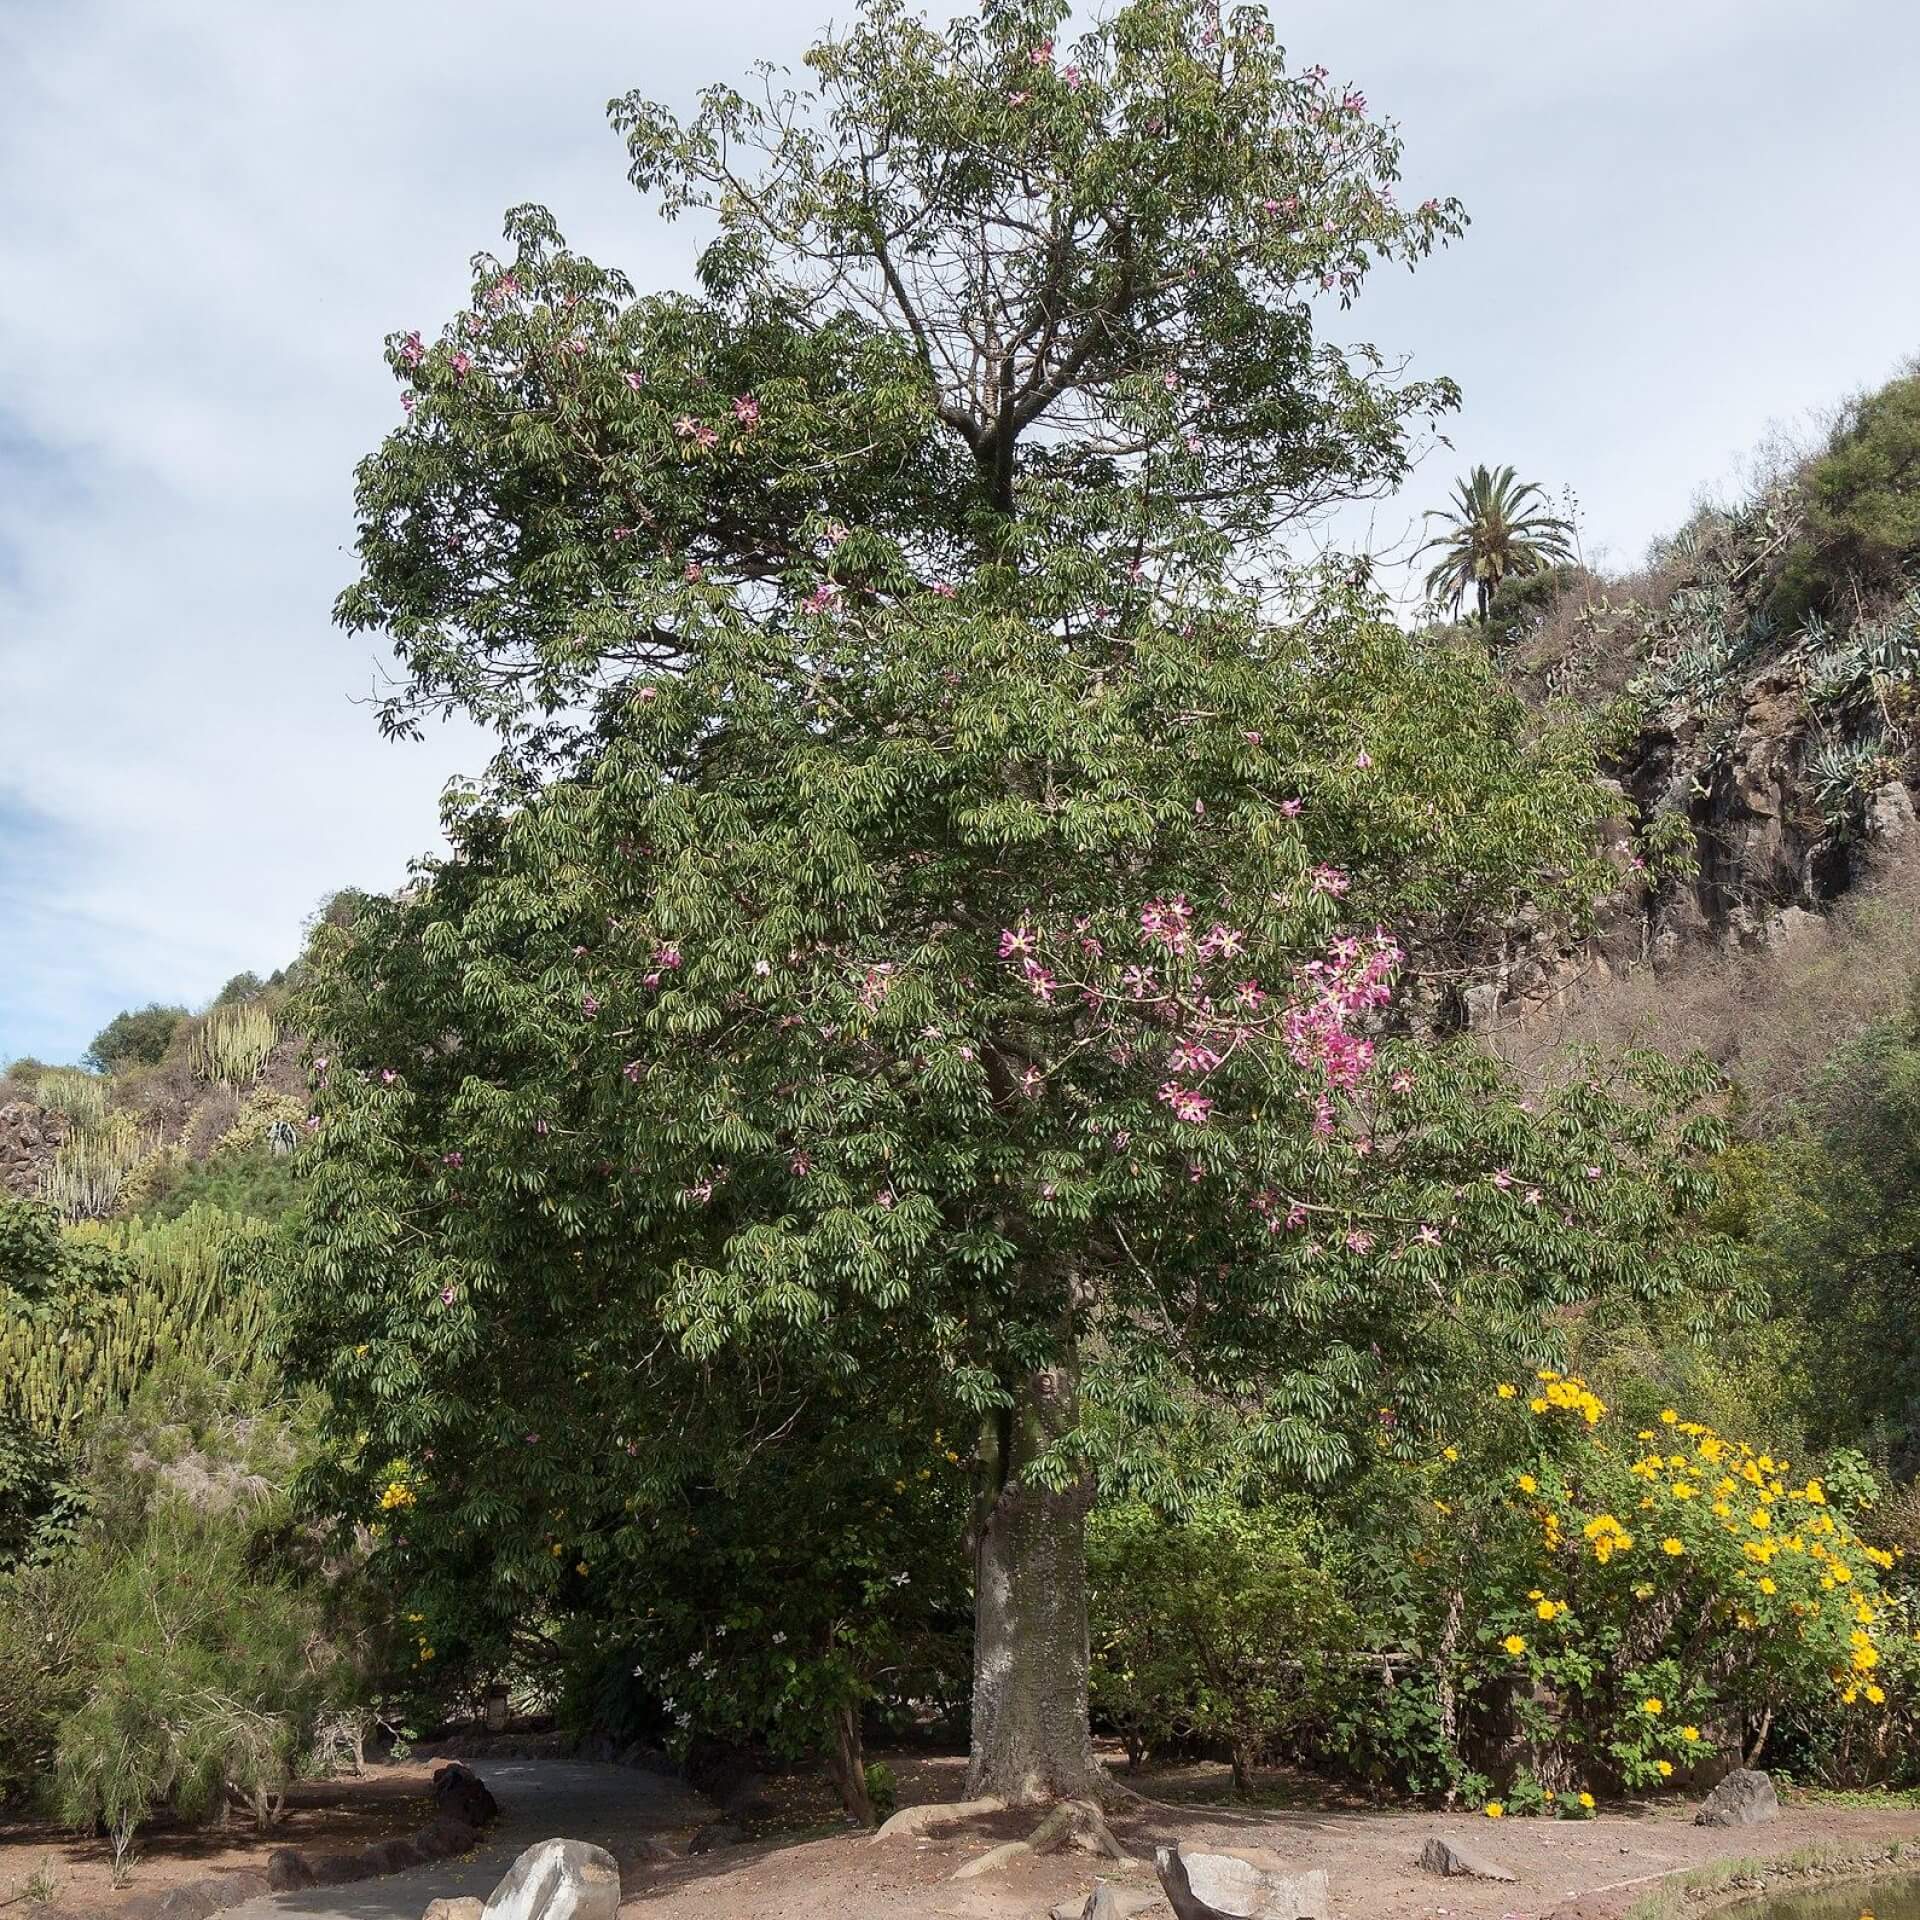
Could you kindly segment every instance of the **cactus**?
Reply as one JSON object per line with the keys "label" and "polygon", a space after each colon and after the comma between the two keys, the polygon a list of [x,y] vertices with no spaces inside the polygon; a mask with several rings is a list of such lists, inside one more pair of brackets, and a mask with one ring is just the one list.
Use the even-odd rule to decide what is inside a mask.
{"label": "cactus", "polygon": [[104,1076],[89,1073],[76,1068],[45,1068],[36,1077],[35,1096],[42,1105],[59,1112],[75,1127],[96,1125],[106,1120],[111,1082]]}
{"label": "cactus", "polygon": [[189,1063],[196,1076],[209,1083],[225,1085],[237,1091],[253,1085],[280,1040],[279,1028],[272,1014],[257,999],[214,1007],[194,1034],[189,1047]]}
{"label": "cactus", "polygon": [[131,1174],[157,1149],[158,1143],[131,1114],[115,1110],[94,1123],[78,1124],[41,1173],[41,1195],[70,1220],[105,1218],[117,1206]]}
{"label": "cactus", "polygon": [[0,1417],[11,1417],[63,1449],[100,1419],[123,1406],[148,1370],[172,1352],[256,1348],[269,1333],[270,1306],[256,1267],[269,1230],[205,1204],[167,1222],[94,1222],[66,1229],[69,1235],[120,1257],[127,1282],[114,1292],[71,1298],[49,1313],[0,1315]]}

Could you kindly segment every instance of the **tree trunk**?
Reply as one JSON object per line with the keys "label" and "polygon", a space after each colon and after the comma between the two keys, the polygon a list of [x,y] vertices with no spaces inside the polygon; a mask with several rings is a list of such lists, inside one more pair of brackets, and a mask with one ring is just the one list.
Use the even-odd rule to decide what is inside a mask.
{"label": "tree trunk", "polygon": [[1094,1495],[1090,1475],[1055,1493],[1026,1482],[1025,1472],[1051,1441],[1073,1424],[1073,1372],[1068,1366],[1033,1374],[1021,1386],[1018,1405],[989,1426],[982,1445],[986,1458],[974,1539],[976,1632],[969,1798],[998,1797],[1015,1804],[1104,1796],[1108,1782],[1093,1758],[1089,1721],[1085,1522]]}
{"label": "tree trunk", "polygon": [[828,1769],[848,1813],[863,1825],[870,1827],[875,1824],[875,1810],[866,1781],[863,1745],[858,1708],[851,1706],[841,1706],[832,1712],[827,1762]]}

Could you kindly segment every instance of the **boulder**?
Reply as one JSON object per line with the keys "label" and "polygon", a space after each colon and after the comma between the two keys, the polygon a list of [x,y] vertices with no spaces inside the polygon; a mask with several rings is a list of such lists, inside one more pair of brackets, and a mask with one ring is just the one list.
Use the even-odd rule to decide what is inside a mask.
{"label": "boulder", "polygon": [[436,1769],[432,1777],[432,1800],[436,1819],[458,1820],[473,1828],[484,1828],[498,1817],[498,1805],[491,1792],[474,1772],[459,1762],[453,1762]]}
{"label": "boulder", "polygon": [[1513,1872],[1464,1843],[1436,1835],[1427,1840],[1420,1857],[1420,1866],[1427,1871],[1447,1877],[1467,1877],[1497,1882],[1513,1883],[1518,1878]]}
{"label": "boulder", "polygon": [[1120,1886],[1101,1879],[1084,1903],[1073,1901],[1060,1903],[1050,1910],[1049,1920],[1134,1920],[1136,1916],[1161,1905],[1161,1896],[1151,1889]]}
{"label": "boulder", "polygon": [[700,1855],[722,1847],[746,1843],[750,1836],[744,1826],[729,1820],[715,1820],[707,1823],[694,1834],[688,1849],[690,1855]]}
{"label": "boulder", "polygon": [[1709,1794],[1695,1815],[1695,1824],[1712,1827],[1750,1826],[1774,1820],[1779,1814],[1778,1799],[1771,1779],[1764,1771],[1739,1767],[1726,1776]]}
{"label": "boulder", "polygon": [[575,1840],[551,1839],[530,1847],[515,1860],[482,1909],[482,1920],[614,1920],[621,1897],[619,1869],[611,1854],[597,1846]]}
{"label": "boulder", "polygon": [[456,1897],[452,1898],[437,1898],[429,1903],[422,1916],[422,1920],[483,1920],[485,1903],[474,1897]]}
{"label": "boulder", "polygon": [[1330,1920],[1330,1894],[1325,1871],[1298,1871],[1265,1848],[1205,1850],[1182,1843],[1156,1850],[1156,1869],[1177,1920]]}
{"label": "boulder", "polygon": [[316,1884],[316,1877],[307,1858],[300,1850],[288,1846],[272,1849],[267,1858],[266,1873],[269,1889],[278,1892],[309,1888]]}

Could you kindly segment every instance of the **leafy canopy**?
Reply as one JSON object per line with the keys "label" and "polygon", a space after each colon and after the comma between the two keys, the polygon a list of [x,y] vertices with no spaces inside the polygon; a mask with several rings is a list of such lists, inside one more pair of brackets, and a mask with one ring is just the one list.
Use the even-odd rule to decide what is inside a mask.
{"label": "leafy canopy", "polygon": [[640,1561],[651,1516],[839,1392],[971,1434],[985,1476],[1003,1470],[1021,1383],[1083,1370],[1086,1404],[1020,1472],[1057,1486],[1096,1456],[1115,1483],[1156,1470],[1131,1437],[1209,1393],[1236,1408],[1252,1451],[1296,1476],[1332,1476],[1357,1460],[1384,1404],[1417,1434],[1450,1372],[1551,1345],[1540,1315],[1609,1290],[1696,1297],[1725,1276],[1694,1235],[1697,1078],[1648,1067],[1529,1106],[1473,1048],[1417,1042],[1478,929],[1533,897],[1572,913],[1596,886],[1592,753],[1578,735],[1534,735],[1476,662],[1402,633],[1338,579],[1287,568],[1264,543],[1287,520],[1400,475],[1414,421],[1452,397],[1316,338],[1316,300],[1351,296],[1370,261],[1415,258],[1459,220],[1391,201],[1398,142],[1317,73],[1289,73],[1258,10],[1139,0],[1064,49],[1058,6],[995,6],[936,35],[881,0],[811,57],[812,93],[714,91],[687,125],[634,99],[616,105],[642,187],[718,221],[697,297],[648,296],[570,251],[537,209],[511,215],[512,262],[478,261],[473,304],[437,341],[391,341],[408,417],[359,473],[362,572],[340,615],[392,634],[403,672],[384,717],[395,732],[460,707],[500,730],[492,776],[450,803],[451,856],[318,934],[308,1016],[321,1039],[311,1218],[292,1302],[299,1362],[329,1383],[340,1439],[333,1489],[405,1582],[478,1568],[503,1607],[607,1605],[571,1568]]}

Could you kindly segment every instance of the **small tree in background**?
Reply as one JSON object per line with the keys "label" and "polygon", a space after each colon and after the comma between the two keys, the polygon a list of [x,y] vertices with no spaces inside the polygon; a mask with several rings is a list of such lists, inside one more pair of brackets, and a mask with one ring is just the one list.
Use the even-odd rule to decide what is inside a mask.
{"label": "small tree in background", "polygon": [[164,1058],[177,1027],[188,1017],[186,1008],[151,1003],[143,1009],[122,1011],[92,1041],[83,1060],[95,1072],[108,1073],[129,1065],[156,1065]]}
{"label": "small tree in background", "polygon": [[1483,621],[1502,582],[1574,562],[1570,522],[1544,510],[1545,493],[1538,483],[1519,483],[1513,467],[1492,470],[1482,464],[1457,483],[1452,507],[1428,513],[1446,525],[1417,552],[1439,551],[1441,557],[1426,577],[1425,589],[1430,599],[1447,603],[1456,617],[1468,591],[1474,592],[1477,616]]}

